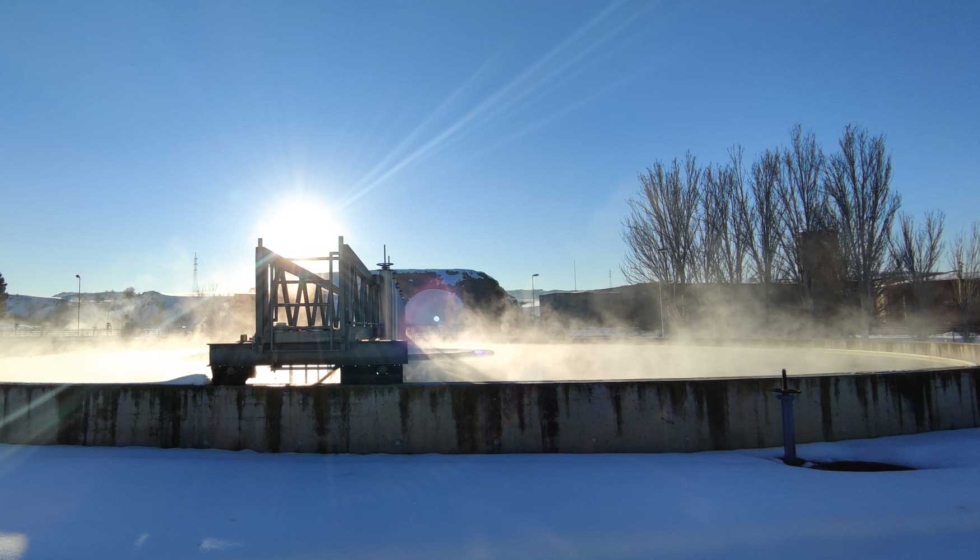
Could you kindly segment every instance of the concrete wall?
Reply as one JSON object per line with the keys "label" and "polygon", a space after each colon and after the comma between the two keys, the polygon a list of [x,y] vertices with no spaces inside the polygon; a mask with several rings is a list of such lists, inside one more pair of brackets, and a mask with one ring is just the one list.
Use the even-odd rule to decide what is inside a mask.
{"label": "concrete wall", "polygon": [[[276,452],[397,453],[676,452],[777,446],[781,444],[779,403],[771,392],[779,380],[757,379],[549,383],[440,384],[395,386],[233,387],[147,385],[0,385],[0,443],[245,449]],[[937,371],[803,377],[791,381],[802,392],[797,404],[797,434],[799,442],[828,441],[980,426],[980,368],[957,368]]]}

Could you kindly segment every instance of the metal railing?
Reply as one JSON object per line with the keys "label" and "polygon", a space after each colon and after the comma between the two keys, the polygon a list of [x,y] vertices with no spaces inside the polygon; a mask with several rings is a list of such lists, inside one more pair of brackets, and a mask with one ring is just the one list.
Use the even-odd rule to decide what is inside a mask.
{"label": "metal railing", "polygon": [[[325,257],[294,259],[281,256],[263,246],[260,238],[256,251],[256,322],[255,341],[260,344],[269,344],[274,347],[281,342],[314,342],[329,350],[348,350],[355,341],[379,338],[385,331],[382,324],[381,307],[384,289],[383,277],[371,272],[341,236],[338,240],[338,250]],[[326,264],[326,272],[315,273],[297,264],[305,261],[318,261]]]}

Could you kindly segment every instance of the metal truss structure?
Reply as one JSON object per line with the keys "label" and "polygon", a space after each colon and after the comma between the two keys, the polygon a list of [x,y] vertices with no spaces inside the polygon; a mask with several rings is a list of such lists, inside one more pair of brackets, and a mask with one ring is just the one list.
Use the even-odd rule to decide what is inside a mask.
{"label": "metal truss structure", "polygon": [[[371,272],[340,236],[337,250],[325,257],[305,258],[286,258],[264,247],[260,238],[256,250],[255,311],[256,329],[252,339],[243,334],[238,343],[209,345],[213,384],[242,384],[255,375],[255,366],[266,365],[275,370],[295,368],[340,369],[342,383],[402,383],[402,367],[407,361],[407,346],[400,325],[404,309],[404,301],[394,281],[390,262],[380,263],[381,271]],[[326,262],[326,272],[313,273],[296,262]]]}

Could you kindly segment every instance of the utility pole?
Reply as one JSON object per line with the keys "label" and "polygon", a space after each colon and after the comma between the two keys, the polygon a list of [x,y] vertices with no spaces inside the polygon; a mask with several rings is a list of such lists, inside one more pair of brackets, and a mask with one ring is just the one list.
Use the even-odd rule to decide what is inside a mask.
{"label": "utility pole", "polygon": [[[664,339],[666,334],[665,327],[664,309],[663,302],[663,283],[664,279],[662,278],[658,278],[659,294],[660,318],[661,318],[661,338]],[[657,251],[666,256],[666,249],[661,248]]]}
{"label": "utility pole", "polygon": [[76,326],[77,334],[80,338],[81,334],[80,327],[80,319],[81,297],[81,278],[79,274],[75,275],[78,280],[78,291],[77,314],[77,322]]}
{"label": "utility pole", "polygon": [[665,340],[665,323],[664,319],[663,296],[663,282],[662,278],[658,280],[659,292],[659,299],[661,326],[661,338]]}
{"label": "utility pole", "polygon": [[193,277],[193,281],[192,292],[194,296],[201,296],[200,292],[198,280],[198,258],[196,252],[194,254]]}
{"label": "utility pole", "polygon": [[611,290],[613,286],[612,283],[612,277],[611,268],[609,271],[609,287]]}

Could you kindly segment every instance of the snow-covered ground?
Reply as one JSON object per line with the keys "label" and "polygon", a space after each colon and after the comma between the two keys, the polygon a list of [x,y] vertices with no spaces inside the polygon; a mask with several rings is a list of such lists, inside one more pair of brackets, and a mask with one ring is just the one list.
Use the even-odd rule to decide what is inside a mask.
{"label": "snow-covered ground", "polygon": [[778,450],[650,455],[369,456],[277,455],[222,451],[0,446],[0,558],[518,558],[974,558],[980,543],[980,429],[893,438],[801,446],[801,455],[809,458],[890,461],[923,468],[916,471],[872,473],[828,472],[789,467],[774,459]]}

